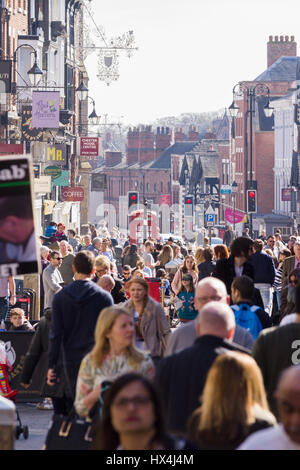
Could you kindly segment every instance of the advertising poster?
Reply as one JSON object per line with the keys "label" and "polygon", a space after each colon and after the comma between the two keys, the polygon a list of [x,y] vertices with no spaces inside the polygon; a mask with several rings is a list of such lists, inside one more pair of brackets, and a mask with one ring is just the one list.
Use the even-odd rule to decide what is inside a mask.
{"label": "advertising poster", "polygon": [[6,277],[10,275],[21,275],[25,274],[38,273],[39,269],[36,242],[32,197],[33,185],[29,158],[24,156],[20,157],[11,156],[0,158],[0,277]]}
{"label": "advertising poster", "polygon": [[32,94],[32,126],[36,128],[59,128],[59,114],[60,96],[60,92],[46,92],[34,91]]}

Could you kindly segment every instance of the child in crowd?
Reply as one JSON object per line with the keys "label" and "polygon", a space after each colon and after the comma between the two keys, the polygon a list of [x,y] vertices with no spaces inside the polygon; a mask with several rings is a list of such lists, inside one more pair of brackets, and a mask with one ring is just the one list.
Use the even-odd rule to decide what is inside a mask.
{"label": "child in crowd", "polygon": [[195,289],[192,275],[185,273],[182,277],[182,286],[175,300],[175,307],[177,311],[177,315],[181,322],[184,323],[194,320],[198,313],[194,307]]}
{"label": "child in crowd", "polygon": [[7,330],[10,331],[28,331],[33,329],[32,325],[31,325],[25,317],[25,313],[23,309],[19,308],[12,308],[10,312],[10,320],[11,324],[8,328]]}

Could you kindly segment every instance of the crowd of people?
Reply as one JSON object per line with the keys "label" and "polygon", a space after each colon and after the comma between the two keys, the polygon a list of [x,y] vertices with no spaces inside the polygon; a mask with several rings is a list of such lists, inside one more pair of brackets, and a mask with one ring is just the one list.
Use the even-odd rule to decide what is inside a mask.
{"label": "crowd of people", "polygon": [[[234,237],[230,226],[224,236],[224,244],[197,246],[170,238],[166,241],[147,239],[141,247],[119,235],[117,228],[111,233],[100,233],[93,225],[88,234],[81,238],[62,224],[51,223],[42,238],[41,257],[43,271],[41,277],[41,319],[35,327],[35,333],[24,363],[21,380],[24,387],[28,388],[38,361],[43,354],[47,357],[48,368],[41,380],[41,395],[51,402],[54,414],[67,416],[74,407],[78,415],[87,418],[97,408],[92,448],[109,450],[242,449],[300,450],[300,240],[296,235],[284,243],[280,233],[266,237],[264,233],[254,241],[246,232],[242,237]],[[27,324],[18,307],[11,310],[11,327],[16,330]],[[161,296],[160,302],[150,294],[151,282],[158,282]],[[6,290],[14,291],[12,280],[8,278]]]}

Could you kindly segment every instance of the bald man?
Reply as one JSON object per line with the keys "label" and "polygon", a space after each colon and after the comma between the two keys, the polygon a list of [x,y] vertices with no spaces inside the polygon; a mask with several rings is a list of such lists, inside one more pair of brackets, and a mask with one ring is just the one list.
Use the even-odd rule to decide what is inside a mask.
{"label": "bald man", "polygon": [[249,350],[241,347],[232,343],[235,327],[235,318],[232,310],[227,304],[222,302],[216,297],[215,301],[207,303],[202,309],[196,320],[196,328],[197,338],[194,344],[180,352],[164,359],[159,363],[155,379],[156,384],[161,394],[167,415],[167,426],[170,432],[186,434],[186,423],[190,415],[199,405],[199,396],[201,395],[205,382],[207,374],[215,358],[229,350],[235,350],[249,354]]}
{"label": "bald man", "polygon": [[97,284],[105,290],[110,293],[111,293],[115,286],[115,282],[112,276],[108,275],[109,274],[105,274],[98,280]]}
{"label": "bald man", "polygon": [[[195,297],[195,307],[199,313],[205,304],[210,301],[218,301],[229,305],[230,301],[230,297],[227,293],[225,284],[219,279],[211,277],[208,277],[201,280],[197,285]],[[165,357],[180,351],[193,345],[197,337],[196,330],[196,319],[178,328],[169,335],[167,346],[165,353]],[[251,334],[246,330],[236,324],[233,340],[233,342],[251,350],[254,343],[254,340]]]}
{"label": "bald man", "polygon": [[239,448],[239,450],[300,450],[300,365],[287,368],[280,376],[274,396],[276,400],[279,413],[279,425],[265,430],[259,431],[249,436]]}

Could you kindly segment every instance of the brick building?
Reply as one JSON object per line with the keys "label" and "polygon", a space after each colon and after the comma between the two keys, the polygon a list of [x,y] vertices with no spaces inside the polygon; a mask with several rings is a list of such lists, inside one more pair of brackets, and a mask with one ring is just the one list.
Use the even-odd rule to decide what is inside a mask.
{"label": "brick building", "polygon": [[[286,95],[296,79],[296,72],[299,59],[296,55],[296,44],[293,36],[270,37],[267,46],[267,60],[268,68],[253,81],[240,82],[242,87],[252,88],[256,86],[256,99],[254,104],[253,127],[253,149],[252,180],[257,181],[258,199],[258,216],[262,218],[274,210],[274,115],[268,118],[264,114],[264,107],[267,103],[266,93],[267,88],[260,92],[259,84],[266,85],[270,91],[270,107],[272,102],[282,96]],[[232,121],[232,128],[230,145],[231,181],[235,180],[239,186],[236,197],[236,208],[246,212],[246,183],[250,178],[250,132],[249,99],[246,91],[235,97],[235,102],[239,109],[237,116]]]}
{"label": "brick building", "polygon": [[[19,35],[28,35],[29,15],[28,0],[2,0],[0,8],[0,60],[11,60],[18,46],[18,39]],[[1,125],[0,128],[0,141],[8,143],[9,139],[10,126],[14,126],[18,121],[17,110],[15,101],[11,95],[6,95],[2,94],[2,102],[0,102]],[[17,64],[13,64],[12,71],[12,81],[15,81],[17,68]]]}

